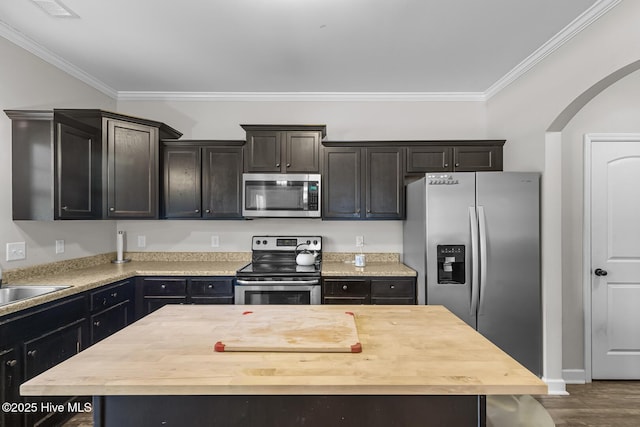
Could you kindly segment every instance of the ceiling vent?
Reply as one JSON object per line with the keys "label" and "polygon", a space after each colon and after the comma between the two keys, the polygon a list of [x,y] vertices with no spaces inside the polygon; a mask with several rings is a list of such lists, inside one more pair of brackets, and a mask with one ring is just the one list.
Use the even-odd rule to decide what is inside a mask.
{"label": "ceiling vent", "polygon": [[48,14],[54,17],[63,18],[78,18],[79,16],[72,11],[66,6],[62,4],[60,0],[30,0],[38,6]]}

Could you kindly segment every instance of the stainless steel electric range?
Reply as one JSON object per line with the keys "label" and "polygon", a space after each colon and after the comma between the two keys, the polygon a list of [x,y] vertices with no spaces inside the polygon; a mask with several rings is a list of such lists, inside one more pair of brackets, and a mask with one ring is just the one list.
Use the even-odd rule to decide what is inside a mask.
{"label": "stainless steel electric range", "polygon": [[[252,241],[252,262],[236,272],[237,282],[235,289],[235,304],[321,304],[321,296],[320,280],[321,272],[322,244],[322,236],[253,236]],[[299,265],[296,261],[297,256],[303,252],[312,254],[315,258],[312,265]]]}

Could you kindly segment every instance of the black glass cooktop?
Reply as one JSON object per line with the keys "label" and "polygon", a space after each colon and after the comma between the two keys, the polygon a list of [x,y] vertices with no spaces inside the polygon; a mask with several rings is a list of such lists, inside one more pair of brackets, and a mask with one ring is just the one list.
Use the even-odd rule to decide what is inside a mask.
{"label": "black glass cooktop", "polygon": [[236,272],[239,277],[244,276],[261,277],[259,276],[280,277],[286,276],[309,277],[320,276],[320,265],[316,264],[309,266],[300,266],[296,264],[268,263],[250,263]]}

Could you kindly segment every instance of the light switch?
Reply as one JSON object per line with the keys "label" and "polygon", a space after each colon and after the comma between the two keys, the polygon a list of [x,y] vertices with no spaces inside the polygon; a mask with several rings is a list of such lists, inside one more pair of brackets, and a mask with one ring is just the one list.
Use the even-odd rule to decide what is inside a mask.
{"label": "light switch", "polygon": [[21,260],[26,259],[26,242],[15,242],[13,243],[7,243],[6,248],[6,261]]}
{"label": "light switch", "polygon": [[56,240],[55,243],[55,253],[58,254],[64,253],[65,249],[65,241],[63,240]]}

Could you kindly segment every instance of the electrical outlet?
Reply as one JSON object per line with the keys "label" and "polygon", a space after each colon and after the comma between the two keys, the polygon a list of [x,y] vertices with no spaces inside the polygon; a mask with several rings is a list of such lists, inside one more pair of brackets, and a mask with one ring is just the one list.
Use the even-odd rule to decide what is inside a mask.
{"label": "electrical outlet", "polygon": [[56,240],[55,243],[55,252],[56,254],[60,254],[65,252],[65,241],[63,240]]}
{"label": "electrical outlet", "polygon": [[21,260],[26,259],[26,242],[15,242],[13,243],[6,243],[6,261]]}
{"label": "electrical outlet", "polygon": [[139,235],[137,238],[137,245],[139,248],[143,248],[146,247],[146,236],[144,235]]}
{"label": "electrical outlet", "polygon": [[358,246],[359,247],[364,246],[364,236],[356,236],[356,246]]}
{"label": "electrical outlet", "polygon": [[217,235],[212,235],[211,238],[211,247],[219,247],[220,243],[219,240],[219,236]]}

